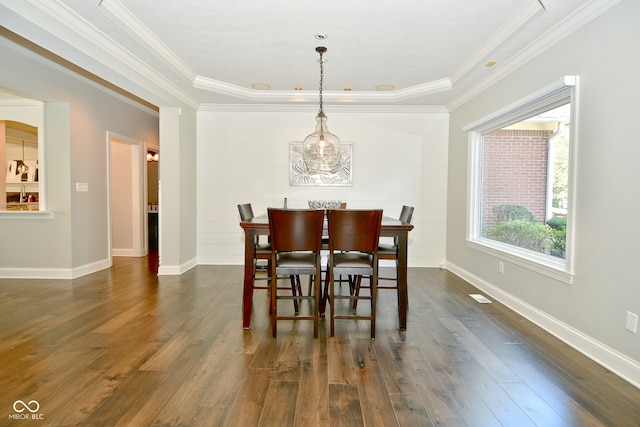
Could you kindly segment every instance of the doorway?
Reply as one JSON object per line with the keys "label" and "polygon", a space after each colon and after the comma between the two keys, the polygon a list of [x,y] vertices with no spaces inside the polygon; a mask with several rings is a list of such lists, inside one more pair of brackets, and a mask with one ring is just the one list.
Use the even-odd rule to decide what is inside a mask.
{"label": "doorway", "polygon": [[146,151],[143,142],[134,139],[108,132],[109,154],[109,223],[110,265],[112,256],[142,257],[148,254],[147,194],[146,189]]}

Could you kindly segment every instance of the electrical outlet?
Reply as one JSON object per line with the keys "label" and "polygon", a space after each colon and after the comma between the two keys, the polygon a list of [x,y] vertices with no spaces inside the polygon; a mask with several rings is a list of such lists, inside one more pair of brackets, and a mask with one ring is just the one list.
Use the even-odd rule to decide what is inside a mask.
{"label": "electrical outlet", "polygon": [[498,270],[500,274],[504,273],[504,264],[503,262],[499,262],[498,265]]}
{"label": "electrical outlet", "polygon": [[634,333],[637,333],[638,319],[638,315],[634,313],[628,311],[627,313],[626,322],[626,329]]}

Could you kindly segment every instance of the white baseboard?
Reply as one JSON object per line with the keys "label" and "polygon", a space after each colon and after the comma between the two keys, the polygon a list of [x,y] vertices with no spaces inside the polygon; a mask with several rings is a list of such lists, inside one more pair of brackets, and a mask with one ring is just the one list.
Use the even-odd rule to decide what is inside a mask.
{"label": "white baseboard", "polygon": [[172,266],[160,265],[158,269],[158,276],[165,275],[180,275],[189,270],[197,265],[197,260],[198,259],[194,258],[178,266]]}
{"label": "white baseboard", "polygon": [[20,269],[16,268],[0,268],[0,278],[27,279],[74,279],[111,267],[108,259],[103,260],[71,269],[59,268],[24,268]]}
{"label": "white baseboard", "polygon": [[640,388],[640,363],[615,350],[529,304],[459,267],[447,261],[446,269],[457,275],[488,295],[521,315],[533,323],[542,328],[575,349],[627,381],[636,387]]}
{"label": "white baseboard", "polygon": [[112,256],[135,257],[133,256],[135,256],[134,252],[132,248],[112,248],[111,251]]}
{"label": "white baseboard", "polygon": [[110,268],[112,266],[108,258],[103,260],[99,261],[75,268],[72,271],[72,278],[76,278],[84,276],[104,269]]}

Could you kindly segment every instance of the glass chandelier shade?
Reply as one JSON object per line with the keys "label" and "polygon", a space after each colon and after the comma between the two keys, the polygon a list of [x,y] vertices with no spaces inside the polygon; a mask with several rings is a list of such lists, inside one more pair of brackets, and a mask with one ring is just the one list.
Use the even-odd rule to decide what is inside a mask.
{"label": "glass chandelier shade", "polygon": [[320,110],[316,117],[316,128],[314,132],[306,137],[303,142],[303,159],[309,174],[328,173],[334,173],[339,169],[340,149],[341,144],[339,138],[328,130],[327,123],[328,117],[324,114],[322,97],[324,69],[323,54],[326,50],[326,47],[317,47],[316,50],[320,56],[320,88],[319,92],[320,106]]}
{"label": "glass chandelier shade", "polygon": [[29,171],[29,167],[25,164],[25,142],[23,139],[22,144],[22,163],[19,164],[17,168],[17,172],[20,174],[24,174],[28,172]]}
{"label": "glass chandelier shade", "polygon": [[316,117],[316,130],[305,138],[303,142],[303,157],[309,173],[332,173],[338,170],[339,165],[340,141],[337,136],[328,131],[327,124],[328,117],[321,111]]}

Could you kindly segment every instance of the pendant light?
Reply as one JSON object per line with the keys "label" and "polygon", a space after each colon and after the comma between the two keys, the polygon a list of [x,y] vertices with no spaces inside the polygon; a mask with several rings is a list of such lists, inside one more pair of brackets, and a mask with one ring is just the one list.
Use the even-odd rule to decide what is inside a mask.
{"label": "pendant light", "polygon": [[24,174],[28,172],[29,171],[29,167],[25,164],[25,142],[23,138],[22,143],[22,162],[17,168],[17,172],[20,174]]}
{"label": "pendant light", "polygon": [[327,51],[326,47],[319,46],[315,50],[319,53],[320,59],[319,112],[316,117],[316,128],[314,132],[306,137],[303,142],[303,158],[306,166],[310,174],[328,173],[334,173],[339,169],[340,149],[340,139],[335,135],[330,133],[326,124],[328,119],[323,110],[323,87],[324,67],[323,54]]}

